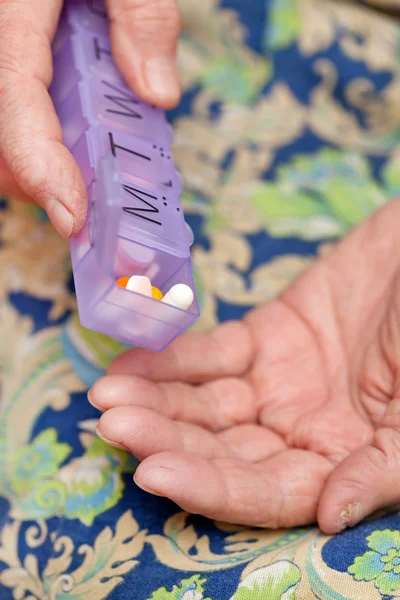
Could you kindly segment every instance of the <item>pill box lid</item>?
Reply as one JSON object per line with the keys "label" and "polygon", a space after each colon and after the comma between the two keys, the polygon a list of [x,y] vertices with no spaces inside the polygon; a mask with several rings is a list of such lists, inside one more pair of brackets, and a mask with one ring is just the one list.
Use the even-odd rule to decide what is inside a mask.
{"label": "pill box lid", "polygon": [[109,157],[106,157],[99,160],[96,172],[98,176],[94,182],[94,201],[91,208],[90,233],[90,239],[96,253],[99,266],[108,275],[112,276],[114,268],[114,260],[116,252],[118,230],[120,218],[121,204],[120,196],[121,190],[120,177],[116,161]]}

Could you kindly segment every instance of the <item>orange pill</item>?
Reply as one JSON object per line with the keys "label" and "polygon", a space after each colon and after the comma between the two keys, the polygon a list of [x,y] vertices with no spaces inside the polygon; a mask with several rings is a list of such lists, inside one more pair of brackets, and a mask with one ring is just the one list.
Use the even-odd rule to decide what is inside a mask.
{"label": "orange pill", "polygon": [[116,285],[120,287],[126,288],[128,282],[130,278],[128,277],[121,277],[116,281]]}
{"label": "orange pill", "polygon": [[153,299],[162,300],[163,296],[162,292],[157,288],[154,286],[152,286],[152,295]]}

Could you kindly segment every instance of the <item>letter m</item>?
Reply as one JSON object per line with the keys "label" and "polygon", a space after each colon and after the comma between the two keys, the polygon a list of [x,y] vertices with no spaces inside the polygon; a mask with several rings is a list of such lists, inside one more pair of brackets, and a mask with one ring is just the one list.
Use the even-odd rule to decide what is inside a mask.
{"label": "letter m", "polygon": [[124,191],[128,193],[131,197],[135,199],[135,206],[124,206],[123,211],[133,216],[156,224],[162,226],[161,222],[144,213],[148,213],[154,216],[159,214],[159,209],[151,202],[157,201],[157,197],[127,185],[123,185]]}

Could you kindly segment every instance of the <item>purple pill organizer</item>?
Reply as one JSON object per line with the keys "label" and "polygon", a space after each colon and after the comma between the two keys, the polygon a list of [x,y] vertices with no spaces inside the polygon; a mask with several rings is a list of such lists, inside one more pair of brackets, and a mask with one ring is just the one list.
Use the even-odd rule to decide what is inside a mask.
{"label": "purple pill organizer", "polygon": [[[83,326],[119,339],[130,344],[160,352],[199,317],[190,252],[194,236],[185,221],[180,201],[183,181],[174,166],[171,151],[172,129],[166,120],[164,112],[143,102],[128,88],[111,57],[107,19],[101,2],[67,2],[53,46],[54,62],[54,76],[50,92],[63,128],[64,141],[79,165],[88,188],[89,202],[88,216],[80,234],[69,242],[80,320]],[[175,284],[184,283],[194,291],[194,302],[186,311],[115,285],[118,278],[144,274],[164,294]]]}

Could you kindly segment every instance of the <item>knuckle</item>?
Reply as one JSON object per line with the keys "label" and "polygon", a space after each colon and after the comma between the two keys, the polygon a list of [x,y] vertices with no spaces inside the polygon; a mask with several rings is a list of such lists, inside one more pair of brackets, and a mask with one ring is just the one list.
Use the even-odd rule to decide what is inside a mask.
{"label": "knuckle", "polygon": [[51,197],[54,197],[54,191],[55,181],[57,187],[66,191],[72,205],[79,194],[77,176],[68,163],[66,158],[58,153],[56,148],[47,148],[42,145],[31,145],[26,137],[20,141],[14,141],[8,151],[8,160],[9,166],[19,186],[34,200],[41,205]]}
{"label": "knuckle", "polygon": [[20,187],[30,195],[33,200],[40,202],[44,195],[45,197],[49,186],[49,182],[46,176],[42,175],[34,156],[30,153],[26,151],[18,154],[10,162],[10,167]]}
{"label": "knuckle", "polygon": [[175,0],[132,0],[126,3],[118,12],[115,9],[111,19],[130,29],[135,31],[136,35],[144,36],[160,34],[160,33],[177,35],[179,24],[179,16]]}
{"label": "knuckle", "polygon": [[385,427],[381,427],[376,431],[374,445],[378,452],[379,460],[383,464],[382,466],[387,469],[394,469],[399,467],[400,463],[400,432],[393,428]]}
{"label": "knuckle", "polygon": [[219,381],[217,389],[212,390],[211,386],[207,387],[207,392],[214,394],[214,405],[219,405],[223,421],[222,426],[229,427],[233,425],[237,426],[241,424],[250,423],[254,422],[256,418],[257,410],[256,402],[252,388],[246,381],[239,379],[226,378]]}
{"label": "knuckle", "polygon": [[[239,477],[240,474],[231,480],[237,482],[236,486],[231,485],[228,496],[228,502],[227,511],[244,515],[246,522],[250,523],[256,526],[277,529],[284,525],[286,508],[281,486],[276,476],[272,473],[268,473],[268,479],[262,471],[254,472],[255,477],[248,480],[247,485],[243,485],[243,480]],[[266,502],[267,497],[269,501]]]}
{"label": "knuckle", "polygon": [[340,479],[336,480],[335,485],[336,490],[340,487],[341,494],[344,496],[359,496],[368,488],[369,482],[365,477],[365,470],[357,470],[355,471],[347,472],[340,476]]}
{"label": "knuckle", "polygon": [[[50,44],[48,37],[43,33],[35,30],[29,20],[25,17],[20,21],[16,21],[14,14],[0,18],[0,71],[2,76],[13,75],[18,75],[35,76],[41,79],[48,86],[52,76],[52,62]],[[29,43],[29,51],[27,51],[26,40],[26,31],[29,31],[30,40]]]}
{"label": "knuckle", "polygon": [[214,347],[215,352],[221,371],[225,375],[231,373],[235,375],[247,371],[253,357],[253,349],[252,342],[248,328],[244,323],[233,321],[221,325],[210,333],[210,340]]}
{"label": "knuckle", "polygon": [[15,73],[23,72],[27,55],[26,48],[20,39],[19,30],[13,24],[8,25],[7,22],[1,22],[0,27],[1,47],[0,62],[0,67],[5,70]]}
{"label": "knuckle", "polygon": [[[59,144],[59,152],[57,161],[53,166],[52,172],[54,178],[52,182],[52,186],[57,186],[60,191],[67,200],[67,203],[71,210],[79,219],[79,223],[83,224],[85,214],[82,213],[82,202],[87,200],[87,191],[83,181],[80,169],[78,165],[73,157],[62,144]],[[36,191],[40,192],[42,191],[39,186]]]}

